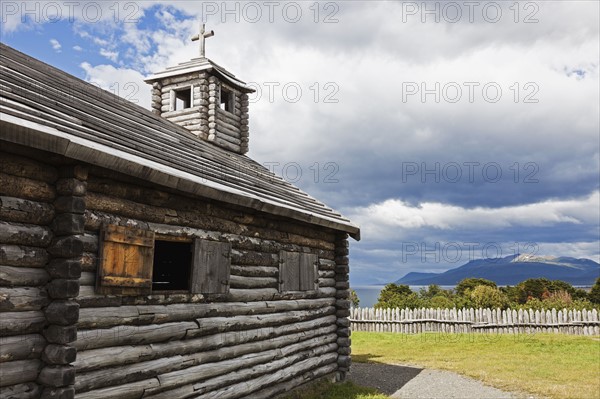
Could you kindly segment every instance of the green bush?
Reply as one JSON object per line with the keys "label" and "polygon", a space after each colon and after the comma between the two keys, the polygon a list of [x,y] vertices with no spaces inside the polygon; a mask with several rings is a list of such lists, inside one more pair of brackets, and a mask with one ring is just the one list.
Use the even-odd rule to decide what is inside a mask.
{"label": "green bush", "polygon": [[472,290],[468,291],[473,302],[475,307],[482,308],[498,308],[505,309],[508,304],[508,299],[504,293],[497,288],[486,285],[479,285]]}

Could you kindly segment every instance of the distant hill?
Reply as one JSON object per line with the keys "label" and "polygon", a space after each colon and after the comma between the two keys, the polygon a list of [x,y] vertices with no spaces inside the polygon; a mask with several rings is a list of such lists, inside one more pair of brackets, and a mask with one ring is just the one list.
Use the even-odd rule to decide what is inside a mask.
{"label": "distant hill", "polygon": [[512,255],[504,258],[472,260],[461,266],[442,273],[426,273],[410,272],[395,282],[396,284],[419,285],[437,284],[442,285],[454,285],[466,278],[484,278],[495,282],[499,285],[513,285],[530,278],[546,278],[552,280],[561,280],[574,285],[593,285],[596,278],[600,277],[600,264],[590,259],[579,259],[568,257],[547,257],[524,255]]}

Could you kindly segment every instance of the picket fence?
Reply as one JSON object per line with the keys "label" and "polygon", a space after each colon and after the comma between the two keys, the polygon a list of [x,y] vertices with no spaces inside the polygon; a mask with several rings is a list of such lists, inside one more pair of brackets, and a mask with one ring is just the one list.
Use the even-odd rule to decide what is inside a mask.
{"label": "picket fence", "polygon": [[589,310],[541,310],[506,309],[443,309],[422,308],[416,309],[397,309],[352,308],[350,316],[351,327],[352,331],[392,332],[409,334],[427,332],[456,333],[488,333],[529,334],[538,332],[551,333],[559,333],[575,335],[600,335],[599,315],[597,309]]}

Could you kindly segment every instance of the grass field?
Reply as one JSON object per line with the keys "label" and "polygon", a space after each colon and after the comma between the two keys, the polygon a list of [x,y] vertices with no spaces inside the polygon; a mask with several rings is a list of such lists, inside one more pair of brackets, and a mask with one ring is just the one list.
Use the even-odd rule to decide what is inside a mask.
{"label": "grass field", "polygon": [[[373,362],[422,366],[430,368],[449,370],[480,380],[487,384],[508,391],[518,391],[532,394],[539,398],[566,399],[600,399],[600,338],[549,334],[521,335],[479,335],[453,334],[449,335],[429,334],[406,335],[402,334],[354,332],[352,336],[353,362]],[[323,382],[307,390],[291,394],[287,399],[385,399],[389,397],[374,390],[357,386],[351,383],[335,384]]]}
{"label": "grass field", "polygon": [[526,392],[542,397],[557,399],[600,399],[600,338],[551,334],[514,335],[452,334],[427,334],[407,335],[403,334],[354,332],[352,336],[352,356],[354,362],[378,362],[392,364],[406,364],[453,371],[475,378],[500,389]]}

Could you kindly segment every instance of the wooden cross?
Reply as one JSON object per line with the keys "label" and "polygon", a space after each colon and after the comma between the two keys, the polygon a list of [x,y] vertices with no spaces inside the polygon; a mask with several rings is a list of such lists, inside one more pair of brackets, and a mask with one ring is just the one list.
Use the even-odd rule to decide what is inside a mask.
{"label": "wooden cross", "polygon": [[200,41],[200,57],[204,58],[205,56],[205,39],[214,36],[214,31],[212,30],[208,32],[205,31],[205,24],[201,22],[200,27],[200,33],[196,35],[191,38],[192,41]]}

